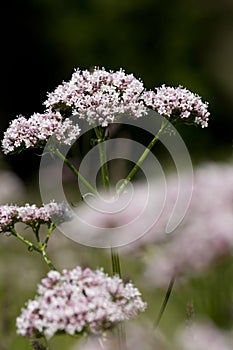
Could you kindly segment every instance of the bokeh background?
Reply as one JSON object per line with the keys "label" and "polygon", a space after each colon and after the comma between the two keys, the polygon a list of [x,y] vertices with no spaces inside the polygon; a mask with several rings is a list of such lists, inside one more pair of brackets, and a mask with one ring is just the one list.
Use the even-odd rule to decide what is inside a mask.
{"label": "bokeh background", "polygon": [[[31,0],[17,1],[9,0],[1,7],[1,83],[0,128],[1,138],[11,119],[20,114],[29,116],[35,112],[42,112],[47,92],[52,90],[64,80],[68,80],[75,68],[88,69],[94,66],[116,69],[122,68],[142,79],[148,89],[165,84],[175,86],[182,85],[202,96],[204,100],[209,101],[211,115],[209,127],[204,130],[193,127],[179,129],[190,152],[194,164],[207,161],[232,160],[233,102],[233,0],[214,1],[210,0],[133,0]],[[0,281],[1,309],[0,313],[1,323],[0,349],[27,349],[27,342],[14,336],[14,317],[18,314],[20,306],[32,293],[38,280],[47,269],[40,265],[39,258],[27,258],[24,249],[10,238],[4,238],[1,244],[1,274]],[[37,173],[40,157],[35,157],[30,151],[20,155],[6,157],[1,153],[0,164],[3,171],[12,171],[18,178],[19,189],[2,196],[1,201],[13,201],[16,195],[19,201],[39,200]],[[60,236],[60,243],[54,243],[56,249],[61,253],[57,262],[60,266],[64,264],[72,266],[75,259],[85,261],[94,266],[99,265],[99,253],[83,248],[71,248],[72,243]],[[168,323],[179,317],[178,310],[181,300],[172,306],[176,311]],[[133,275],[134,263],[130,269]]]}

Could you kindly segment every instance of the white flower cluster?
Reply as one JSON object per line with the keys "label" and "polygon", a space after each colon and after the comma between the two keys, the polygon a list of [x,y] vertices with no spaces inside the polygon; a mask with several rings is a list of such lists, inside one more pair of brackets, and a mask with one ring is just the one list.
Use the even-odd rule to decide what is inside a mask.
{"label": "white flower cluster", "polygon": [[134,77],[134,74],[126,74],[123,69],[116,71],[107,71],[103,68],[99,68],[95,67],[92,71],[76,69],[69,80],[61,84],[52,92],[48,93],[47,99],[44,103],[47,109],[44,114],[34,113],[28,120],[21,116],[12,121],[9,127],[6,131],[2,143],[4,154],[18,152],[26,148],[43,148],[50,137],[54,136],[59,143],[70,145],[75,141],[80,132],[78,125],[73,123],[68,117],[77,115],[77,119],[85,119],[90,125],[106,127],[111,123],[119,121],[120,117],[125,116],[136,119],[144,116],[148,114],[148,108],[151,108],[164,116],[169,117],[172,123],[182,118],[186,123],[199,124],[203,127],[207,127],[209,118],[208,103],[204,103],[198,95],[191,92],[181,86],[177,88],[163,86],[152,91],[146,91],[142,81]]}
{"label": "white flower cluster", "polygon": [[32,226],[39,223],[44,224],[49,224],[53,221],[57,224],[71,219],[71,214],[67,206],[63,203],[59,204],[54,202],[49,203],[44,205],[38,208],[35,204],[31,205],[27,204],[25,206],[9,205],[4,205],[0,206],[0,232],[10,232],[11,228],[14,224],[18,222],[22,222],[28,225]]}
{"label": "white flower cluster", "polygon": [[124,285],[122,280],[118,276],[110,277],[101,270],[92,271],[90,268],[83,269],[79,266],[71,270],[64,270],[60,273],[56,271],[50,271],[38,286],[37,295],[34,300],[29,300],[25,308],[22,309],[22,313],[17,319],[17,333],[27,337],[40,336],[44,336],[49,339],[57,333],[66,333],[72,335],[77,334],[88,333],[101,334],[119,322],[130,319],[146,309],[146,303],[142,301],[140,292],[130,282]]}
{"label": "white flower cluster", "polygon": [[179,118],[184,119],[188,122],[196,124],[200,124],[203,128],[208,126],[208,122],[210,113],[208,111],[208,103],[202,101],[200,96],[191,92],[185,88],[181,86],[176,88],[163,85],[160,87],[155,89],[155,91],[148,91],[144,93],[142,97],[144,101],[146,106],[150,107],[156,111],[160,114],[170,118]]}
{"label": "white flower cluster", "polygon": [[134,118],[138,118],[146,114],[146,109],[140,100],[140,96],[144,89],[142,82],[134,77],[133,74],[126,74],[124,70],[114,71],[107,71],[104,69],[94,68],[93,71],[84,70],[82,71],[78,69],[74,72],[70,80],[57,87],[54,92],[48,93],[48,98],[44,103],[46,107],[61,111],[70,107],[70,110],[73,115],[77,114],[80,119],[85,119],[88,123],[92,125],[96,123],[105,126],[115,121],[119,115],[126,114]]}
{"label": "white flower cluster", "polygon": [[78,125],[74,125],[70,119],[63,120],[62,116],[58,113],[47,112],[43,114],[35,113],[28,119],[22,116],[20,116],[12,121],[10,125],[4,134],[4,137],[2,143],[3,152],[6,154],[25,149],[32,148],[43,148],[51,136],[54,136],[59,143],[64,144],[71,145],[74,140],[76,139],[80,132]]}

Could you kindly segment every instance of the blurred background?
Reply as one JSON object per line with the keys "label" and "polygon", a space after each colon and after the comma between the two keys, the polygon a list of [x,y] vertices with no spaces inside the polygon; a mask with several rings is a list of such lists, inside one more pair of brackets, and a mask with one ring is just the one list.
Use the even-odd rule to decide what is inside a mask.
{"label": "blurred background", "polygon": [[[180,128],[180,132],[189,150],[194,164],[201,162],[227,160],[232,159],[233,95],[233,0],[216,1],[208,0],[133,0],[31,0],[17,1],[9,0],[1,7],[1,82],[0,131],[1,138],[10,121],[20,114],[28,117],[35,112],[42,112],[47,92],[52,90],[64,80],[69,80],[75,68],[87,69],[97,66],[115,70],[121,68],[143,80],[145,87],[149,89],[164,84],[175,86],[182,85],[202,96],[203,100],[209,101],[211,115],[209,127],[203,130],[195,127]],[[25,300],[33,295],[37,283],[46,270],[38,257],[28,257],[25,250],[11,238],[5,237],[1,243],[1,277],[0,281],[1,323],[0,350],[27,349],[27,340],[20,339],[14,335],[14,320]],[[5,156],[1,153],[0,164],[2,172],[11,171],[19,187],[2,195],[1,203],[15,201],[16,195],[19,202],[39,200],[37,173],[40,158],[29,151],[16,156]],[[63,255],[55,256],[58,266],[74,266],[75,258],[96,266],[101,265],[99,253],[84,247],[79,248],[60,235],[60,241],[53,243],[58,255],[62,249]],[[176,298],[171,307],[174,312],[167,322],[167,328],[180,317],[179,308],[183,300]],[[127,263],[127,267],[133,275],[138,267]],[[16,269],[21,264],[19,279],[15,279]],[[17,291],[17,295],[10,293],[12,289]],[[5,178],[9,179],[9,173],[4,173]]]}

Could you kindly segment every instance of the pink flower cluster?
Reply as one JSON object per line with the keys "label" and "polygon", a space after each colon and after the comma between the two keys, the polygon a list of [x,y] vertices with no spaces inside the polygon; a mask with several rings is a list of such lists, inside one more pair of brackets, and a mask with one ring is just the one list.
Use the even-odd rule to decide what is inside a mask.
{"label": "pink flower cluster", "polygon": [[57,224],[71,219],[71,215],[68,207],[64,204],[58,204],[54,202],[49,203],[44,205],[38,208],[35,204],[31,205],[27,204],[25,206],[9,205],[4,205],[0,206],[0,232],[10,232],[11,228],[13,227],[15,223],[20,222],[24,223],[31,226],[37,223],[45,224],[49,224],[53,221]]}
{"label": "pink flower cluster", "polygon": [[44,278],[38,286],[37,295],[34,300],[29,300],[16,322],[17,326],[17,333],[27,337],[40,336],[44,335],[48,339],[58,333],[66,333],[72,335],[77,334],[88,333],[101,334],[119,322],[130,319],[146,309],[146,303],[142,301],[140,292],[130,282],[124,285],[122,280],[118,276],[110,277],[101,270],[92,271],[88,268],[84,269],[77,267],[71,270],[64,270],[60,273],[54,270],[49,272],[46,278]]}
{"label": "pink flower cluster", "polygon": [[[233,224],[233,169],[232,165],[223,163],[217,164],[216,163],[199,166],[194,173],[194,187],[192,199],[186,215],[181,223],[174,232],[167,237],[166,243],[155,249],[155,255],[151,254],[148,260],[147,265],[146,279],[157,286],[166,286],[173,276],[182,279],[193,275],[197,275],[202,273],[221,257],[231,254],[233,247],[233,236],[232,232]],[[132,246],[134,250],[138,247],[149,245],[156,243],[156,236],[158,231],[165,230],[166,222],[166,212],[161,216],[161,220],[155,228]],[[168,184],[168,202],[172,202],[176,199],[173,195],[174,189],[171,180]]]}
{"label": "pink flower cluster", "polygon": [[143,102],[139,100],[140,96],[144,89],[142,82],[134,77],[133,74],[126,74],[124,70],[115,71],[106,71],[104,68],[100,69],[96,67],[92,71],[86,70],[82,71],[78,69],[74,72],[70,80],[58,86],[55,91],[48,94],[48,97],[44,104],[47,108],[61,111],[69,109],[73,116],[77,114],[80,119],[85,119],[88,123],[92,125],[96,123],[105,126],[115,121],[119,115],[126,114],[134,118],[138,118],[146,114],[146,109],[143,104]]}
{"label": "pink flower cluster", "polygon": [[70,119],[63,120],[61,114],[57,112],[53,113],[48,111],[48,112],[43,114],[35,113],[28,119],[22,116],[20,116],[12,121],[10,125],[4,134],[4,137],[2,141],[2,146],[4,154],[12,153],[17,151],[19,152],[24,149],[33,148],[43,148],[50,137],[54,136],[57,142],[64,144],[71,145],[72,141],[76,140],[76,139],[80,132],[78,125],[74,125]]}
{"label": "pink flower cluster", "polygon": [[43,148],[50,137],[54,136],[59,143],[71,145],[80,133],[78,125],[74,125],[71,120],[66,117],[73,115],[77,115],[79,119],[84,119],[91,125],[100,125],[105,128],[110,123],[117,121],[124,115],[134,118],[139,118],[148,114],[148,107],[156,111],[160,114],[170,118],[172,122],[180,118],[189,123],[199,124],[203,127],[207,127],[209,118],[208,103],[204,103],[198,95],[193,93],[182,87],[175,88],[163,86],[153,91],[146,91],[141,80],[135,78],[133,74],[126,74],[123,69],[116,71],[108,71],[96,67],[91,71],[78,69],[74,71],[70,80],[61,84],[52,92],[48,94],[47,99],[44,103],[47,109],[43,114],[35,113],[28,119],[22,116],[19,116],[11,122],[10,126],[6,131],[2,143],[2,147],[5,154],[17,152],[29,148]]}
{"label": "pink flower cluster", "polygon": [[232,335],[228,332],[220,330],[215,326],[209,322],[204,323],[196,323],[179,332],[178,341],[180,344],[180,349],[183,350],[207,350],[205,349],[212,350],[231,350],[233,347]]}
{"label": "pink flower cluster", "polygon": [[208,111],[208,103],[202,101],[200,96],[191,92],[185,88],[181,86],[175,88],[163,85],[160,87],[155,89],[155,91],[147,91],[143,94],[143,98],[145,105],[151,108],[156,111],[160,114],[170,118],[171,121],[177,118],[184,119],[187,123],[191,123],[200,124],[203,128],[208,126],[208,122],[210,113]]}

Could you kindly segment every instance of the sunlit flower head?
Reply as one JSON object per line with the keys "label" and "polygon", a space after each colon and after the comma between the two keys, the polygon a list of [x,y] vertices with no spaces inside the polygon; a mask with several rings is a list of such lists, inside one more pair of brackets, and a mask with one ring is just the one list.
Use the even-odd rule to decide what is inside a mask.
{"label": "sunlit flower head", "polygon": [[5,154],[12,153],[18,153],[24,149],[35,148],[44,148],[45,145],[49,138],[53,136],[55,141],[61,144],[71,145],[73,141],[77,138],[80,132],[80,129],[77,124],[75,126],[70,119],[63,119],[60,113],[47,112],[43,114],[35,113],[28,119],[22,116],[17,117],[17,118],[11,121],[10,125],[4,134],[4,137],[2,141],[2,149]]}
{"label": "sunlit flower head", "polygon": [[118,276],[110,277],[106,274],[101,269],[94,271],[88,268],[84,269],[77,267],[71,270],[64,270],[60,273],[56,271],[50,271],[38,286],[37,295],[33,300],[28,301],[26,307],[22,309],[22,313],[17,319],[17,333],[27,337],[43,336],[50,338],[58,333],[65,333],[70,335],[88,333],[100,335],[118,323],[130,319],[146,309],[146,304],[142,301],[140,292],[130,282],[125,284]]}
{"label": "sunlit flower head", "polygon": [[192,124],[196,124],[201,125],[202,128],[207,127],[210,113],[208,111],[208,102],[203,102],[200,96],[191,92],[187,89],[181,86],[177,87],[171,87],[163,85],[161,87],[157,88],[153,91],[147,91],[143,94],[143,98],[144,102],[147,107],[151,108],[163,116],[168,117],[171,122],[176,121],[182,119],[185,123]]}
{"label": "sunlit flower head", "polygon": [[59,110],[62,114],[67,113],[75,115],[77,114],[80,119],[85,119],[89,124],[93,125],[97,124],[102,126],[106,126],[111,123],[117,120],[119,116],[125,114],[134,118],[138,118],[146,114],[146,109],[140,100],[140,96],[144,89],[143,84],[140,80],[135,78],[133,74],[126,74],[123,69],[116,71],[107,71],[103,68],[99,68],[95,67],[92,71],[76,69],[69,82],[64,82],[55,89],[54,92],[49,93],[47,99],[44,104],[48,108],[55,110]]}

